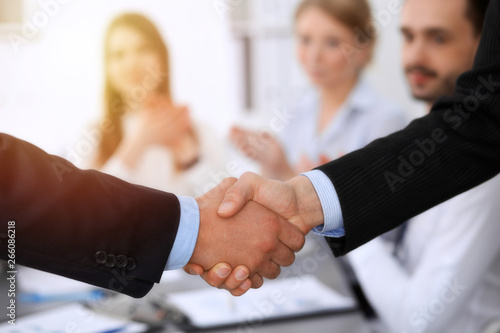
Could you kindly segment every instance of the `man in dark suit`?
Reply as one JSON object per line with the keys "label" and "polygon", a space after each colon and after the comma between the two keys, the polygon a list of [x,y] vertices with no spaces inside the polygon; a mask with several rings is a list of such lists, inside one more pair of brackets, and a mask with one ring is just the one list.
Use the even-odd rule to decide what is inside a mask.
{"label": "man in dark suit", "polygon": [[[332,250],[336,256],[343,255],[428,209],[476,186],[500,173],[500,0],[491,0],[487,11],[482,38],[475,59],[473,69],[461,75],[458,79],[452,96],[440,98],[434,105],[429,115],[414,121],[406,128],[385,138],[377,140],[366,147],[286,182],[268,180],[251,173],[244,174],[228,191],[218,211],[221,216],[231,216],[250,201],[258,202],[289,220],[306,234],[311,230],[326,236]],[[216,280],[197,269],[196,274],[204,274],[205,278],[228,289],[237,284],[224,285],[224,279]]]}
{"label": "man in dark suit", "polygon": [[[142,297],[159,281],[164,270],[182,267],[190,260],[208,269],[223,260],[235,265],[242,262],[250,268],[250,273],[273,279],[280,273],[280,266],[290,265],[294,259],[294,252],[302,247],[305,238],[297,228],[267,209],[255,203],[247,207],[232,219],[221,219],[216,212],[225,192],[237,180],[228,178],[216,188],[196,200],[133,185],[93,170],[81,171],[65,160],[47,154],[33,145],[0,133],[0,259],[8,260],[9,271],[15,270],[15,264],[21,264],[127,294],[134,297]],[[262,284],[261,280],[253,280],[254,285]]]}

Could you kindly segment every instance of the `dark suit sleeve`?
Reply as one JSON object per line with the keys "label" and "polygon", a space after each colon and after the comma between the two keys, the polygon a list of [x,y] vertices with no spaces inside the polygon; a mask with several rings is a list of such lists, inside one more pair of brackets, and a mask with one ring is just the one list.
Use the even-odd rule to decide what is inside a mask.
{"label": "dark suit sleeve", "polygon": [[92,170],[82,171],[65,160],[48,154],[28,143],[0,133],[0,259],[7,259],[8,221],[15,221],[15,258],[17,263],[137,297],[143,297],[161,277],[176,235],[180,216],[179,200],[174,195],[130,184],[113,177]]}
{"label": "dark suit sleeve", "polygon": [[482,38],[473,69],[459,77],[453,97],[443,98],[436,103],[428,116],[414,121],[404,130],[374,142],[364,148],[319,168],[331,179],[339,196],[345,227],[345,238],[328,240],[335,255],[342,255],[424,211],[490,179],[500,172],[500,0],[492,0],[489,5]]}

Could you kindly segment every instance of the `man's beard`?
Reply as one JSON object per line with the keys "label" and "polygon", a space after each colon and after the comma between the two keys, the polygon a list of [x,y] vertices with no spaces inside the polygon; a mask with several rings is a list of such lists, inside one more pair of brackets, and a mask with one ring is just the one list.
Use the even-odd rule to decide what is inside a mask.
{"label": "man's beard", "polygon": [[415,93],[412,88],[412,94],[415,99],[423,101],[427,103],[433,103],[437,101],[440,97],[445,96],[451,96],[454,90],[457,77],[454,73],[444,77],[439,77],[438,73],[432,70],[425,67],[419,66],[415,67],[411,67],[405,70],[407,75],[414,71],[418,71],[428,76],[436,78],[438,82],[435,89],[426,93],[420,94]]}

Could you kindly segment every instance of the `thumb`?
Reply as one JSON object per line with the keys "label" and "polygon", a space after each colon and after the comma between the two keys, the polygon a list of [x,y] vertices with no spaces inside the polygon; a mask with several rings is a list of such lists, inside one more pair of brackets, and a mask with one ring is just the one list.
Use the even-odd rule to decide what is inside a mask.
{"label": "thumb", "polygon": [[223,200],[219,207],[218,212],[219,216],[224,217],[232,217],[244,207],[246,203],[254,198],[254,194],[257,187],[260,182],[261,177],[256,174],[249,172],[243,174],[240,178],[232,187],[227,190]]}

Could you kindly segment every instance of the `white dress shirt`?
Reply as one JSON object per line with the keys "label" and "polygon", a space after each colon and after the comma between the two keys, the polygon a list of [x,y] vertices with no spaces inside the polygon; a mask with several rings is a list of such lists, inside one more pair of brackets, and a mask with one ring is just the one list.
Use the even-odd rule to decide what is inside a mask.
{"label": "white dress shirt", "polygon": [[387,327],[389,332],[398,333],[430,332],[441,333],[480,333],[495,318],[500,318],[500,176],[477,187],[423,213],[410,221],[402,246],[402,261],[395,258],[385,242],[381,238],[377,238],[347,255],[360,282],[368,298]]}

